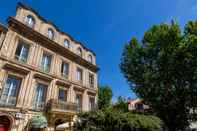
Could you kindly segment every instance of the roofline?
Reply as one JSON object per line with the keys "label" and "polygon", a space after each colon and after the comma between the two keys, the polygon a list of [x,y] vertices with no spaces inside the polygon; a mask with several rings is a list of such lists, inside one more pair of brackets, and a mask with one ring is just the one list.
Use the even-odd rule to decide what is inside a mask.
{"label": "roofline", "polygon": [[24,3],[18,2],[17,5],[16,9],[21,8],[19,7],[26,9],[26,10],[30,10],[32,12],[40,19],[46,23],[51,25],[60,33],[66,35],[73,41],[79,44],[85,49],[88,51],[91,51],[89,52],[93,53],[94,56],[96,56],[95,52],[94,51],[90,49],[85,46],[84,45],[84,44],[79,41],[75,40],[72,36],[67,33],[62,31],[52,22],[47,20],[40,15],[38,15],[40,14],[31,7],[23,4]]}
{"label": "roofline", "polygon": [[[85,59],[79,56],[62,45],[59,44],[45,36],[39,32],[36,31],[26,25],[20,21],[19,21],[13,17],[10,17],[7,19],[8,23],[8,28],[14,31],[19,33],[21,35],[27,38],[44,46],[57,53],[57,52],[61,54],[63,56],[77,63],[78,64],[83,66],[87,68],[93,72],[97,73],[99,71],[99,67],[96,67],[98,66],[91,63]],[[57,50],[58,48],[58,52]],[[49,43],[51,44],[48,44]]]}

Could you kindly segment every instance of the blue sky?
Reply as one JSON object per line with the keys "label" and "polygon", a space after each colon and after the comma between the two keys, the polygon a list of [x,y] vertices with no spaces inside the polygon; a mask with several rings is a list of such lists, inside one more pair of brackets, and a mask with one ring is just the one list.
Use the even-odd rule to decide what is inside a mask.
{"label": "blue sky", "polygon": [[[119,66],[122,50],[126,42],[130,40],[133,35],[140,39],[142,38],[144,32],[150,27],[155,24],[158,24],[164,22],[169,22],[173,19],[176,19],[183,28],[185,23],[189,20],[193,20],[197,18],[197,0],[57,0],[59,1],[51,0],[20,0],[21,2],[30,6],[36,10],[40,15],[56,24],[59,28],[68,33],[76,39],[84,43],[88,47],[95,51],[97,58],[97,63],[100,68],[99,75],[99,83],[102,85],[108,85],[112,87],[114,95],[114,101],[118,96],[131,97],[136,97],[131,91],[126,81],[123,76],[120,72]],[[0,22],[5,24],[7,16],[14,16],[17,0],[2,0],[0,6]]]}

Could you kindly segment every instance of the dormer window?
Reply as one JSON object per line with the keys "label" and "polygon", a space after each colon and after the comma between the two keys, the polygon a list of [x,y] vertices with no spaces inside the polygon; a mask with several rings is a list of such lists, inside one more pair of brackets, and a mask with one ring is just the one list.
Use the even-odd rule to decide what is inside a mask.
{"label": "dormer window", "polygon": [[82,57],[82,50],[83,49],[79,48],[77,50],[77,55],[78,55]]}
{"label": "dormer window", "polygon": [[69,40],[65,39],[64,42],[64,46],[68,48],[70,48],[70,44]]}
{"label": "dormer window", "polygon": [[88,61],[92,63],[93,61],[92,55],[88,55]]}
{"label": "dormer window", "polygon": [[53,40],[54,38],[54,31],[53,30],[49,28],[48,31],[47,36],[48,34],[48,38]]}
{"label": "dormer window", "polygon": [[35,18],[34,20],[33,16],[29,15],[27,17],[26,15],[25,21],[28,26],[32,28],[34,27],[35,23]]}

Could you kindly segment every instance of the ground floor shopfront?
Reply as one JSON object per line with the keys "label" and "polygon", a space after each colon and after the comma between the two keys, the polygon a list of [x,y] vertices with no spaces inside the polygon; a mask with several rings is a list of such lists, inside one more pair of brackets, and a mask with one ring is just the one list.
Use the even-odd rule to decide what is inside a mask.
{"label": "ground floor shopfront", "polygon": [[72,130],[74,114],[62,113],[47,113],[49,114],[39,112],[29,111],[25,112],[9,111],[4,110],[3,112],[1,109],[0,114],[0,131],[47,131],[66,130]]}

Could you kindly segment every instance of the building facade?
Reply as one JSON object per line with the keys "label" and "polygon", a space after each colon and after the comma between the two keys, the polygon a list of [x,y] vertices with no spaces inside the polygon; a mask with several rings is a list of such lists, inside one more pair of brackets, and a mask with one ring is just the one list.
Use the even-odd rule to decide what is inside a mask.
{"label": "building facade", "polygon": [[150,109],[148,105],[144,104],[143,100],[138,98],[137,99],[133,99],[128,101],[128,110],[131,111],[136,111],[139,112],[137,111],[143,112]]}
{"label": "building facade", "polygon": [[[31,128],[45,128],[45,130],[55,130],[58,125],[65,123],[72,125],[72,122],[77,112],[84,111],[88,111],[94,109],[97,101],[97,74],[98,68],[96,64],[96,56],[94,52],[87,48],[81,43],[72,38],[70,35],[61,31],[53,24],[47,21],[31,8],[20,3],[18,3],[16,10],[16,16],[8,18],[8,26],[0,25],[0,130],[7,130],[16,131],[31,130]],[[39,119],[46,119],[46,125],[41,127],[34,127],[37,120]]]}

